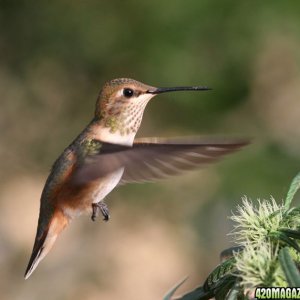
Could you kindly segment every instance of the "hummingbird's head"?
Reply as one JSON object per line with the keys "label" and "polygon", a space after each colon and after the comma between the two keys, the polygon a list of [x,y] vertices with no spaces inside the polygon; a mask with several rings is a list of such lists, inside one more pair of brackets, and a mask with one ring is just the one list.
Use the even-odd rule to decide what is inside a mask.
{"label": "hummingbird's head", "polygon": [[155,95],[147,92],[154,89],[154,88],[134,80],[126,78],[121,78],[112,80],[106,83],[105,84],[100,92],[96,105],[95,115],[100,119],[104,126],[109,128],[111,133],[118,132],[122,135],[126,135],[136,133],[140,125],[144,110],[148,101]]}
{"label": "hummingbird's head", "polygon": [[206,90],[209,88],[203,87],[185,87],[163,88],[158,88],[144,84],[135,80],[127,78],[119,78],[106,82],[100,92],[96,105],[95,115],[96,119],[100,120],[102,126],[108,129],[110,133],[117,133],[122,136],[127,136],[134,137],[140,126],[144,110],[149,100],[158,94],[166,92],[185,90]]}

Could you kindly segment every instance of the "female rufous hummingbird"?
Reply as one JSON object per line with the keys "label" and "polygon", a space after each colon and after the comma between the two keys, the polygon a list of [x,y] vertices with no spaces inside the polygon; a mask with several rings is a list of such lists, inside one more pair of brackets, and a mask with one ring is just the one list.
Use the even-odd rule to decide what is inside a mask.
{"label": "female rufous hummingbird", "polygon": [[109,211],[103,200],[116,186],[125,183],[150,181],[177,174],[183,170],[189,170],[214,161],[226,154],[233,152],[247,144],[247,141],[237,140],[228,141],[224,140],[216,141],[198,138],[182,139],[164,139],[154,138],[134,139],[140,126],[145,108],[150,99],[161,93],[177,91],[198,91],[209,90],[205,87],[188,87],[156,88],[131,79],[122,78],[109,81],[103,87],[97,100],[94,118],[72,143],[67,147],[55,162],[45,184],[41,197],[39,217],[36,236],[31,256],[25,274],[25,280],[29,277],[41,261],[51,249],[57,237],[72,219],[84,212],[90,212],[93,222],[101,211],[105,221],[109,219]]}

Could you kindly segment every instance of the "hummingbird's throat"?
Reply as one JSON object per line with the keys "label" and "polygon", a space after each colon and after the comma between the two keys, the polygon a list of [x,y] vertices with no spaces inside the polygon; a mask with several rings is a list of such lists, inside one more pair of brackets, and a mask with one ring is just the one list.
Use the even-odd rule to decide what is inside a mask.
{"label": "hummingbird's throat", "polygon": [[103,123],[105,127],[109,129],[111,133],[117,133],[117,132],[122,135],[126,135],[137,132],[140,126],[143,114],[144,109],[145,108],[140,105],[136,106],[134,106],[123,109],[118,113],[106,114],[103,119]]}
{"label": "hummingbird's throat", "polygon": [[114,106],[110,107],[106,107],[105,111],[101,113],[100,122],[101,132],[101,140],[108,142],[120,143],[128,145],[133,143],[134,138],[141,124],[142,119],[144,110],[149,100],[145,99],[144,101],[138,101],[138,103],[126,103],[126,105],[118,105],[118,103],[114,103]]}

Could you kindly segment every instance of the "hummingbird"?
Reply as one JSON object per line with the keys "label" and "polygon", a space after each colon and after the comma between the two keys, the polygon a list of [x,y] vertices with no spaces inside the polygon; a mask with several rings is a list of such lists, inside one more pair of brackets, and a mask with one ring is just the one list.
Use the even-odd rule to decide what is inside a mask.
{"label": "hummingbird", "polygon": [[147,85],[129,78],[120,78],[106,82],[102,88],[97,99],[94,117],[87,126],[62,153],[54,163],[47,179],[41,195],[39,216],[36,235],[31,256],[25,274],[25,280],[29,277],[41,261],[51,249],[62,230],[76,217],[85,212],[91,215],[93,221],[101,214],[106,222],[110,217],[109,211],[104,199],[113,189],[119,185],[127,183],[152,181],[174,175],[186,170],[194,169],[215,161],[225,155],[235,151],[247,144],[246,140],[219,140],[196,138],[185,139],[181,138],[168,139],[164,138],[150,138],[134,139],[140,126],[145,108],[150,99],[159,94],[178,91],[205,91],[210,89],[202,86],[163,87],[159,88]]}

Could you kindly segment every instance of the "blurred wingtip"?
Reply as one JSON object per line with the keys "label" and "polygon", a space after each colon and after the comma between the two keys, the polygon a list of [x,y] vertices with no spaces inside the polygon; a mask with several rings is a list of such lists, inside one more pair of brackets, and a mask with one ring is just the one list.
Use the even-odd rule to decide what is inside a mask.
{"label": "blurred wingtip", "polygon": [[180,136],[178,137],[169,138],[163,137],[146,137],[138,138],[134,140],[134,144],[145,144],[149,143],[158,144],[181,144],[179,143],[188,144],[215,144],[234,145],[242,147],[246,146],[252,143],[253,139],[254,138],[236,137],[231,137],[209,136],[186,136],[184,137]]}

